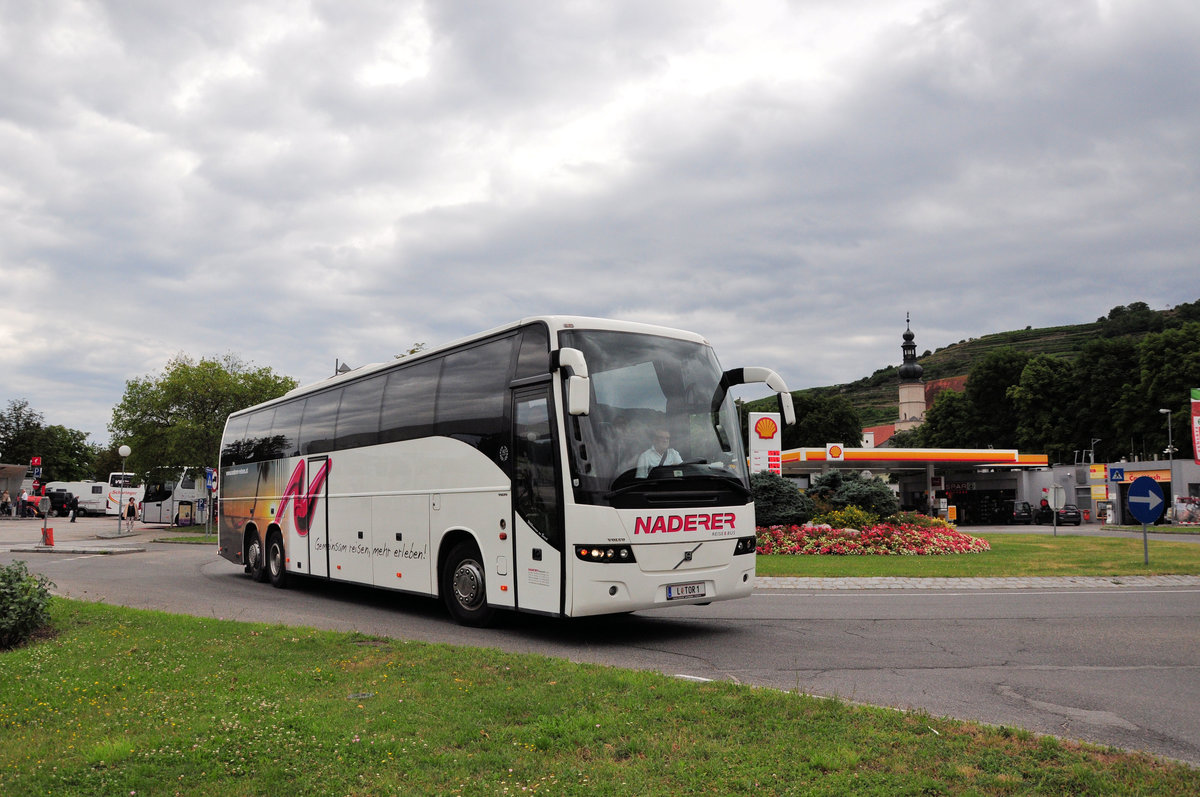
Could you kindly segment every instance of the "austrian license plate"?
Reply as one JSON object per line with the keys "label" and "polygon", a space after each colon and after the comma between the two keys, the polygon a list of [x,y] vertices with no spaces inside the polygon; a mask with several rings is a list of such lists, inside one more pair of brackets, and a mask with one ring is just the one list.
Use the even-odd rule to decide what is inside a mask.
{"label": "austrian license plate", "polygon": [[694,583],[676,584],[667,586],[667,599],[670,600],[701,597],[705,597],[705,582],[696,582]]}

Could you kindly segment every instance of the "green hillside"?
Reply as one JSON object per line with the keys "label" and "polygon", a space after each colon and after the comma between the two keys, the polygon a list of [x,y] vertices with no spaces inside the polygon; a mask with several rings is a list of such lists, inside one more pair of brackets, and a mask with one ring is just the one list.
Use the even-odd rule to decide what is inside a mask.
{"label": "green hillside", "polygon": [[[925,382],[952,377],[966,376],[974,364],[989,353],[1000,348],[1013,348],[1033,355],[1047,354],[1073,361],[1089,341],[1102,337],[1130,336],[1138,338],[1187,321],[1200,320],[1200,300],[1163,311],[1153,311],[1143,301],[1113,308],[1108,315],[1092,323],[1002,332],[964,340],[918,357]],[[900,358],[900,341],[898,336],[896,348],[897,364],[886,367],[852,383],[794,391],[821,397],[845,396],[858,412],[865,427],[896,421],[898,410],[898,362]]]}

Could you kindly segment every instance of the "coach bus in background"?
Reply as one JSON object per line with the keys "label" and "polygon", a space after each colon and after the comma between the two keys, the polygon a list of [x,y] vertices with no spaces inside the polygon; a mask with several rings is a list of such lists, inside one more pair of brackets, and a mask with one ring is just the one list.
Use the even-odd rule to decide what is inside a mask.
{"label": "coach bus in background", "polygon": [[196,467],[157,468],[148,478],[141,504],[142,523],[186,526],[206,523],[207,501],[203,468]]}
{"label": "coach bus in background", "polygon": [[145,488],[140,482],[135,474],[124,472],[113,472],[109,474],[106,490],[106,498],[105,515],[119,515],[123,506],[129,502],[131,496],[139,506],[143,498]]}
{"label": "coach bus in background", "polygon": [[[760,381],[778,394],[785,423],[794,422],[791,396],[780,376],[765,367],[722,371],[711,345],[699,334],[614,320],[549,316],[531,318],[388,363],[362,367],[230,415],[224,431],[220,459],[219,556],[243,566],[254,579],[282,587],[293,576],[314,577],[440,597],[457,622],[485,625],[497,609],[574,617],[747,597],[754,587],[756,542],[754,512],[739,419],[729,388]],[[656,457],[650,455],[655,437],[670,437],[669,447]]]}

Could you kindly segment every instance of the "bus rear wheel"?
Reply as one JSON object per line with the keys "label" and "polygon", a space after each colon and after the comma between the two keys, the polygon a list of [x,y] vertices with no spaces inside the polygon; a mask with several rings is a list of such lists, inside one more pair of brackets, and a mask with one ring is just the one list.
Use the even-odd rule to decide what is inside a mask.
{"label": "bus rear wheel", "polygon": [[267,572],[265,564],[265,558],[261,543],[256,533],[254,533],[246,549],[246,563],[247,571],[255,582],[263,582],[267,580]]}
{"label": "bus rear wheel", "polygon": [[273,532],[268,536],[267,551],[267,567],[270,583],[277,588],[282,588],[286,586],[287,577],[285,553],[282,538],[279,532]]}
{"label": "bus rear wheel", "polygon": [[461,624],[478,627],[488,625],[495,611],[487,606],[485,574],[482,558],[472,542],[460,542],[452,549],[443,566],[440,586],[444,602],[453,618]]}

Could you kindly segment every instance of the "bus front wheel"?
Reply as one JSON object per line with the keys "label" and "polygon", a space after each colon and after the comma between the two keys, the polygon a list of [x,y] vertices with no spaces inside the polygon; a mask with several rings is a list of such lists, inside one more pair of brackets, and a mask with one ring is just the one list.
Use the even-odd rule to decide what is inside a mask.
{"label": "bus front wheel", "polygon": [[283,542],[280,533],[276,531],[271,533],[268,538],[267,549],[267,566],[270,583],[277,588],[282,588],[286,586],[287,575],[286,568],[286,561]]}
{"label": "bus front wheel", "polygon": [[475,545],[470,542],[461,542],[452,549],[444,564],[440,586],[445,604],[456,621],[467,626],[486,626],[495,612],[487,606],[486,595],[485,572],[481,557]]}

